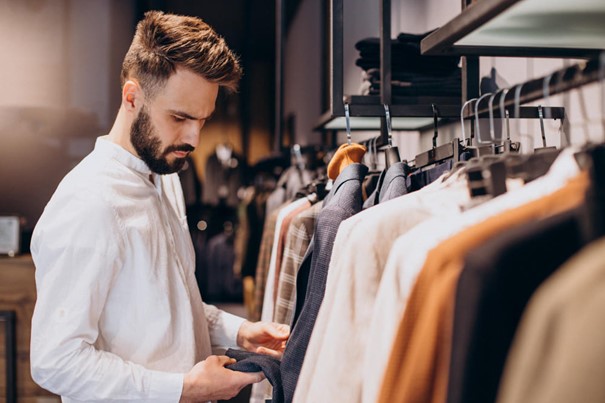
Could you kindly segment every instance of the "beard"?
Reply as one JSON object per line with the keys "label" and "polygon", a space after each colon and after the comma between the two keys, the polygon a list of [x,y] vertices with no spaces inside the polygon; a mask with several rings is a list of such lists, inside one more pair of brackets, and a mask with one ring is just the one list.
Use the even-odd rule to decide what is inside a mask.
{"label": "beard", "polygon": [[174,173],[180,171],[186,162],[186,158],[176,158],[170,163],[166,157],[173,151],[180,151],[191,152],[195,148],[188,144],[176,145],[170,145],[161,151],[161,142],[148,114],[145,106],[143,106],[132,124],[130,132],[130,139],[133,146],[138,155],[146,164],[152,172],[162,175]]}

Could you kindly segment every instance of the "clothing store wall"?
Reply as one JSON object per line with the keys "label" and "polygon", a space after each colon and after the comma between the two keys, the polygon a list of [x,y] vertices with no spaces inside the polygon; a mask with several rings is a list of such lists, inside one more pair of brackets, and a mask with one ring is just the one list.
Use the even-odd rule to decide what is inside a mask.
{"label": "clothing store wall", "polygon": [[[288,34],[285,56],[285,116],[295,115],[296,141],[302,144],[320,143],[320,134],[312,130],[323,111],[321,107],[321,70],[324,62],[321,58],[321,41],[328,39],[321,37],[322,8],[325,2],[318,0],[303,0]],[[379,36],[379,1],[351,0],[344,5],[344,94],[359,94],[362,81],[360,68],[354,64],[359,52],[353,46],[360,39]],[[595,139],[601,136],[599,87],[596,83],[564,94],[537,101],[532,105],[555,106],[564,106],[567,114],[567,132],[572,143],[582,142],[587,135]],[[443,25],[461,12],[460,2],[444,0],[401,0],[392,2],[392,33],[394,38],[399,32],[422,33]],[[566,64],[574,64],[575,60],[529,58],[500,58],[482,57],[480,61],[480,77],[488,76],[493,66],[498,71],[498,87],[509,87],[536,77],[545,76]],[[410,131],[393,133],[393,144],[398,146],[402,158],[413,159],[415,155],[430,148],[433,129],[422,132]],[[525,149],[532,149],[541,145],[539,119],[511,121],[511,139],[520,142]],[[559,121],[545,120],[545,128],[547,145],[560,146]],[[439,127],[438,145],[462,135],[459,123]],[[359,141],[376,136],[377,132],[353,132],[353,139]],[[339,144],[346,141],[345,132],[340,132],[338,138]],[[583,111],[581,97],[585,100],[586,112]],[[488,121],[483,119],[482,127],[487,127]]]}
{"label": "clothing store wall", "polygon": [[[284,90],[284,117],[295,116],[295,142],[302,144],[319,144],[321,140],[320,133],[313,131],[321,114],[325,112],[322,108],[322,69],[326,68],[328,61],[322,58],[322,46],[327,46],[327,35],[325,31],[329,27],[325,19],[328,11],[327,2],[323,0],[302,0],[287,34],[285,55]],[[380,12],[377,1],[359,0],[347,0],[344,6],[344,61],[343,82],[345,94],[358,94],[361,83],[361,69],[354,64],[359,54],[353,45],[361,39],[368,37],[377,37],[379,33]],[[424,2],[408,0],[392,2],[392,32],[394,36],[403,31],[410,32],[421,32],[425,31],[424,16],[426,7]],[[355,132],[355,140],[361,140],[375,136],[376,132]]]}
{"label": "clothing store wall", "polygon": [[51,0],[0,0],[0,48],[4,54],[0,66],[0,171],[0,214],[18,214],[27,218],[26,228],[32,228],[57,185],[68,170],[93,148],[95,137],[108,131],[119,106],[120,98],[119,76],[122,58],[128,47],[133,33],[134,1]]}

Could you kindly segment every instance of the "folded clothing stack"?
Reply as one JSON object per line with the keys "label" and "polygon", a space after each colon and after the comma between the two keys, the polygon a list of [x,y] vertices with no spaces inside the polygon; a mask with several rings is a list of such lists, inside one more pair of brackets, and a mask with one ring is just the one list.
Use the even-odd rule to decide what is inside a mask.
{"label": "folded clothing stack", "polygon": [[[447,56],[424,56],[420,54],[420,41],[431,32],[419,35],[403,33],[391,41],[391,46],[392,95],[397,96],[461,96],[461,72],[459,66],[459,57]],[[380,95],[380,38],[366,38],[356,43],[355,47],[361,53],[355,64],[364,70],[362,74],[363,82],[361,89],[362,95]]]}

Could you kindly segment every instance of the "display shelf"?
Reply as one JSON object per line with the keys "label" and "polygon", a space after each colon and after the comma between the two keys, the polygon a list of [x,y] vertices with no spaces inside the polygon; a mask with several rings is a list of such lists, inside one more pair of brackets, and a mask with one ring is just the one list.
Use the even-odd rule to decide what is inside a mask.
{"label": "display shelf", "polygon": [[469,6],[456,17],[421,41],[421,53],[428,55],[444,55],[448,54],[487,56],[592,58],[605,48],[605,0],[481,0]]}
{"label": "display shelf", "polygon": [[[394,97],[389,108],[392,117],[391,121],[393,130],[413,131],[422,130],[433,125],[433,115],[432,104],[435,104],[439,112],[439,118],[452,118],[459,117],[461,105],[459,97]],[[381,97],[372,95],[360,96],[345,96],[344,101],[349,104],[350,112],[350,126],[352,130],[369,130],[380,129],[381,125],[380,121],[385,115],[384,106],[381,102]],[[315,130],[345,130],[345,116],[334,116],[331,112],[327,112],[318,120]]]}
{"label": "display shelf", "polygon": [[433,124],[432,104],[437,104],[441,117],[454,116],[459,116],[461,97],[393,97],[391,86],[391,0],[379,0],[380,12],[380,28],[381,90],[380,95],[360,96],[362,95],[345,96],[343,85],[343,41],[344,29],[343,12],[344,0],[330,0],[329,81],[329,109],[320,118],[314,129],[322,131],[345,129],[344,106],[345,101],[350,104],[351,126],[352,130],[369,130],[380,129],[382,142],[386,144],[386,132],[384,104],[388,105],[390,109],[392,128],[396,130],[421,130]]}

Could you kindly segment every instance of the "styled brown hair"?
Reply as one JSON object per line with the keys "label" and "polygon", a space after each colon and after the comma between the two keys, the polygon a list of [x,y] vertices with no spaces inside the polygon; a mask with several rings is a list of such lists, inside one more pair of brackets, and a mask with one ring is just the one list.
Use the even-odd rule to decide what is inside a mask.
{"label": "styled brown hair", "polygon": [[211,82],[216,83],[232,91],[236,91],[242,72],[238,59],[234,53],[229,49],[223,38],[216,33],[211,27],[200,19],[195,17],[168,14],[158,11],[148,11],[138,24],[134,38],[122,64],[121,79],[122,87],[129,78],[136,78],[148,97],[152,98],[156,92],[176,70],[177,66],[189,69]]}

